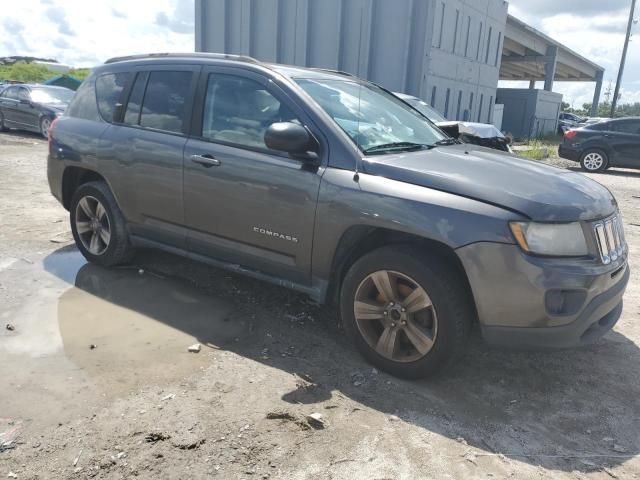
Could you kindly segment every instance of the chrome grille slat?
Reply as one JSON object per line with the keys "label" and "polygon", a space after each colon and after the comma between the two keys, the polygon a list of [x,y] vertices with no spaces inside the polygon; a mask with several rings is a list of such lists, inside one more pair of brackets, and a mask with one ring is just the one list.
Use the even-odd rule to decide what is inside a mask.
{"label": "chrome grille slat", "polygon": [[627,250],[627,246],[624,237],[623,223],[618,213],[613,216],[593,224],[593,229],[602,262],[608,264],[623,256]]}

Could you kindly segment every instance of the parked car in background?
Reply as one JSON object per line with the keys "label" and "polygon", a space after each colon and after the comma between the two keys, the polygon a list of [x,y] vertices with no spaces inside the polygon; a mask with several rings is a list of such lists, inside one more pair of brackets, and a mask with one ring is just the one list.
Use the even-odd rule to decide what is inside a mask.
{"label": "parked car in background", "polygon": [[74,95],[74,91],[61,87],[26,84],[20,85],[10,85],[0,91],[0,130],[11,128],[38,132],[46,138],[51,124],[55,118],[63,113]]}
{"label": "parked car in background", "polygon": [[449,121],[430,105],[417,97],[401,93],[394,92],[394,94],[417,110],[451,137],[461,140],[465,143],[469,143],[487,147],[507,152],[511,152],[510,141],[494,125],[481,123],[457,121]]}
{"label": "parked car in background", "polygon": [[612,167],[640,168],[640,117],[631,117],[604,121],[569,130],[565,133],[563,141],[559,148],[559,157],[579,162],[585,171],[594,172],[600,172]]}
{"label": "parked car in background", "polygon": [[572,113],[565,112],[561,112],[559,115],[559,120],[567,121],[572,122],[576,124],[584,123],[586,119],[584,117],[580,117]]}
{"label": "parked car in background", "polygon": [[576,128],[585,123],[586,119],[578,116],[574,114],[566,112],[560,112],[558,119],[558,134],[563,135],[567,131],[571,129]]}
{"label": "parked car in background", "polygon": [[158,54],[114,59],[95,69],[80,87],[66,114],[51,126],[47,175],[52,193],[69,212],[70,226],[78,249],[89,261],[106,267],[130,262],[135,247],[156,247],[302,292],[317,301],[338,304],[346,334],[373,365],[397,375],[412,378],[440,372],[451,358],[464,351],[467,334],[476,322],[490,343],[524,347],[562,348],[592,343],[608,332],[621,316],[623,295],[630,276],[623,232],[616,201],[606,188],[582,175],[473,145],[462,145],[439,130],[418,111],[374,83],[333,72],[262,63],[252,58],[210,54]]}

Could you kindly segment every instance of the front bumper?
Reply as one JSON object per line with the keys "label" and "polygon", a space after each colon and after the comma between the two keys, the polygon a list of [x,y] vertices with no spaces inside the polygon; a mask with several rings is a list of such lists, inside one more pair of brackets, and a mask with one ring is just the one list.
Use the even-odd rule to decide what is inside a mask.
{"label": "front bumper", "polygon": [[478,243],[461,248],[457,252],[466,270],[474,297],[483,336],[488,343],[519,348],[533,348],[537,349],[574,347],[595,342],[612,329],[622,313],[622,298],[629,280],[630,273],[626,257],[608,265],[583,260],[557,259],[534,257],[523,254],[516,245]]}

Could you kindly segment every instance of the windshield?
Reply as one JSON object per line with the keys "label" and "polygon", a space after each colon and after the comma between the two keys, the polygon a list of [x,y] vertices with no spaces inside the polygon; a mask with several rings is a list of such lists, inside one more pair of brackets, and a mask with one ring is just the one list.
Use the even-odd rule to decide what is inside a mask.
{"label": "windshield", "polygon": [[47,104],[68,104],[73,96],[74,95],[74,91],[66,89],[40,87],[32,89],[31,94],[31,99],[33,102]]}
{"label": "windshield", "polygon": [[297,79],[296,81],[312,98],[319,106],[323,108],[348,135],[365,154],[382,154],[430,147],[448,138],[443,134],[423,117],[394,96],[371,84],[361,84],[354,81],[331,79]]}
{"label": "windshield", "polygon": [[418,99],[406,99],[405,101],[409,104],[416,109],[430,120],[435,123],[445,122],[447,121],[439,112],[423,101]]}

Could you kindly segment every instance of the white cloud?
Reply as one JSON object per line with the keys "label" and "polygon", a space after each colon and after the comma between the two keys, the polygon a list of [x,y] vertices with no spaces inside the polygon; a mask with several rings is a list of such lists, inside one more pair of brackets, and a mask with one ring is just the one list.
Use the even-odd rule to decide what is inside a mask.
{"label": "white cloud", "polygon": [[[29,55],[55,59],[73,66],[90,67],[103,62],[110,57],[140,53],[171,51],[194,51],[193,18],[193,0],[95,0],[91,2],[84,0],[68,0],[54,3],[49,0],[22,0],[12,3],[11,9],[5,9],[0,26],[0,56],[17,55]],[[174,22],[169,25],[156,25],[156,16],[163,13]]]}

